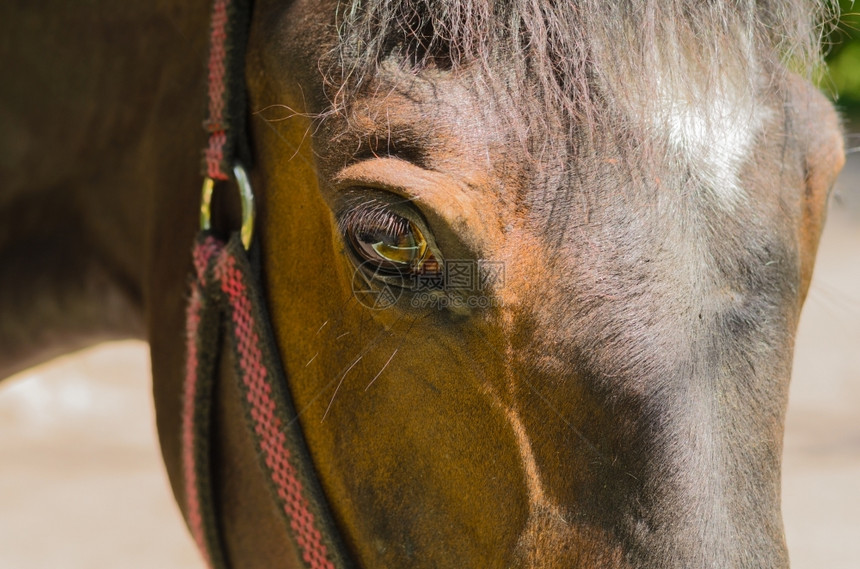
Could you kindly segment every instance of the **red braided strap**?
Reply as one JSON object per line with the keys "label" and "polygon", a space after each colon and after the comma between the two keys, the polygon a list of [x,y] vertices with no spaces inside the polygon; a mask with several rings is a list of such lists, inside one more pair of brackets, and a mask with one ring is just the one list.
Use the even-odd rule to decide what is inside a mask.
{"label": "red braided strap", "polygon": [[204,153],[206,175],[212,179],[229,180],[229,167],[225,167],[228,157],[224,155],[227,142],[227,76],[228,8],[231,0],[215,0],[213,4],[210,33],[208,67],[208,119],[206,123],[207,130],[210,134],[208,146]]}
{"label": "red braided strap", "polygon": [[235,234],[228,244],[222,244],[209,236],[199,240],[194,252],[194,261],[197,277],[193,285],[187,313],[188,343],[182,437],[187,519],[190,530],[210,568],[227,568],[222,543],[218,535],[209,468],[209,424],[220,345],[217,336],[220,321],[224,324],[227,339],[234,353],[236,376],[243,397],[247,423],[252,432],[260,463],[307,569],[344,569],[349,565],[314,472],[280,366],[276,359],[261,296],[239,237]]}
{"label": "red braided strap", "polygon": [[219,257],[214,271],[230,307],[243,389],[249,408],[253,432],[261,450],[265,469],[273,482],[282,507],[288,518],[304,560],[311,569],[334,569],[334,565],[327,559],[327,547],[323,544],[308,502],[303,493],[304,489],[291,462],[291,451],[287,448],[283,422],[276,414],[276,403],[273,397],[272,377],[264,365],[261,343],[248,294],[248,288],[234,256],[225,253]]}
{"label": "red braided strap", "polygon": [[184,477],[185,509],[189,529],[207,565],[212,568],[212,561],[205,535],[198,484],[196,458],[194,453],[195,425],[194,409],[199,387],[197,372],[198,362],[198,351],[196,341],[200,323],[200,315],[202,307],[200,288],[198,284],[194,282],[186,314],[186,333],[187,339],[186,376],[184,388],[182,427],[182,460]]}
{"label": "red braided strap", "polygon": [[186,313],[186,364],[183,394],[182,429],[181,440],[186,519],[191,533],[208,566],[213,569],[221,569],[226,567],[216,528],[210,473],[209,430],[214,379],[214,356],[209,348],[217,339],[217,314],[206,294],[206,271],[212,261],[222,249],[222,245],[210,237],[197,243],[193,256],[195,272]]}

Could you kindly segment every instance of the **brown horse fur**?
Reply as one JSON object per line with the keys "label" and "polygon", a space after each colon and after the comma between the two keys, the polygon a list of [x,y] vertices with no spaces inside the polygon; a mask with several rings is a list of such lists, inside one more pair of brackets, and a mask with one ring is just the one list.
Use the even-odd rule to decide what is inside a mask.
{"label": "brown horse fur", "polygon": [[[247,72],[264,278],[277,339],[317,470],[349,547],[359,567],[787,568],[779,501],[781,439],[794,333],[812,268],[829,189],[843,162],[839,123],[829,102],[781,62],[804,65],[817,48],[815,2],[441,2],[256,2],[253,16]],[[0,170],[0,373],[9,373],[52,355],[102,338],[135,335],[151,343],[155,400],[164,459],[179,502],[183,503],[178,444],[183,358],[183,312],[198,200],[207,5],[205,1],[137,6],[3,4]],[[483,292],[491,307],[412,308],[408,289],[390,309],[373,311],[359,304],[350,287],[355,267],[337,223],[351,207],[370,199],[420,220],[441,259],[503,262],[505,281]],[[258,470],[234,385],[224,376],[217,396],[218,504],[232,565],[244,568],[297,567],[295,553]],[[227,202],[221,225],[233,223],[236,209]]]}

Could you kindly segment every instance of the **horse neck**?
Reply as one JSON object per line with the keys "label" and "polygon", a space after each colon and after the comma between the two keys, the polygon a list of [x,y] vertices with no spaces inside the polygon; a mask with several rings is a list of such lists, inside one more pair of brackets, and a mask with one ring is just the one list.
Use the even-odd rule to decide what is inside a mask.
{"label": "horse neck", "polygon": [[[146,265],[159,241],[153,239],[157,215],[169,222],[178,216],[170,210],[192,207],[199,185],[199,152],[204,136],[198,124],[203,115],[204,69],[208,5],[207,1],[128,5],[103,2],[84,11],[60,1],[36,8],[4,32],[16,50],[2,61],[3,76],[15,77],[14,86],[0,93],[4,128],[0,135],[0,173],[4,182],[0,197],[0,315],[0,378],[48,358],[104,339],[144,336],[143,304],[148,286]],[[187,238],[176,234],[176,250],[187,256]]]}

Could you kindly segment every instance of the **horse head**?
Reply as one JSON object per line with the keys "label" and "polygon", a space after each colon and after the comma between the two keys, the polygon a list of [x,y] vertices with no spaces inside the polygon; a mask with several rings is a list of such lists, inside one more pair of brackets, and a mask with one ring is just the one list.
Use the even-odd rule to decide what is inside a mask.
{"label": "horse head", "polygon": [[[291,3],[257,2],[248,45],[247,72],[264,281],[277,342],[316,469],[344,539],[361,567],[788,567],[780,510],[780,454],[794,333],[809,282],[829,189],[843,162],[839,122],[830,103],[779,57],[787,49],[814,51],[816,44],[802,24],[812,17],[805,6],[634,3],[624,9],[595,2],[541,7],[518,1],[496,5],[367,2],[346,9],[300,1]],[[254,451],[240,431],[236,394],[221,387],[219,482],[228,550],[244,566],[268,566],[294,554],[252,467]]]}

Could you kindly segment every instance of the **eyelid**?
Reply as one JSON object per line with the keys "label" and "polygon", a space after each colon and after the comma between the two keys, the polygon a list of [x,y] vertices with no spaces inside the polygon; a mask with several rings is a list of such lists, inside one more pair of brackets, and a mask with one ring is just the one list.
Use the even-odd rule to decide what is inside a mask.
{"label": "eyelid", "polygon": [[443,175],[426,170],[399,158],[388,157],[367,160],[350,165],[341,170],[334,178],[333,188],[339,192],[355,187],[371,188],[399,195],[408,200],[418,200],[420,195],[429,188],[438,187],[442,182]]}
{"label": "eyelid", "polygon": [[489,251],[504,239],[503,227],[499,222],[499,216],[486,214],[498,208],[498,193],[490,190],[485,179],[470,179],[426,169],[396,157],[366,159],[345,167],[332,178],[330,187],[334,192],[334,202],[344,203],[342,196],[352,194],[358,187],[363,191],[374,190],[401,197],[411,202],[412,206],[406,210],[420,212],[422,227],[429,227],[432,222],[434,231],[430,232],[434,239],[443,239],[449,254],[472,257],[477,256],[479,251]]}
{"label": "eyelid", "polygon": [[370,187],[353,186],[343,190],[339,198],[340,205],[335,212],[339,230],[343,231],[343,225],[349,217],[358,213],[363,209],[369,210],[375,208],[387,210],[392,214],[400,217],[419,226],[422,232],[429,232],[429,227],[423,216],[411,200],[398,194],[393,194],[389,191]]}

